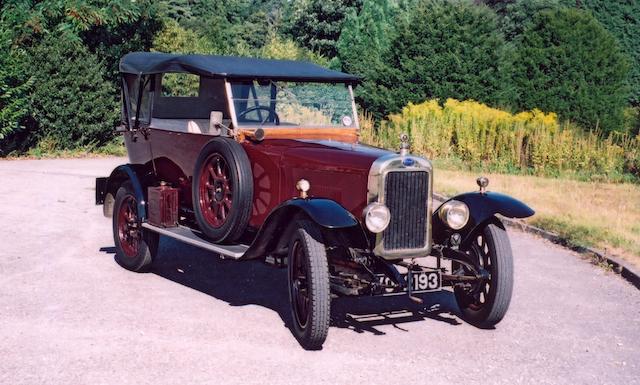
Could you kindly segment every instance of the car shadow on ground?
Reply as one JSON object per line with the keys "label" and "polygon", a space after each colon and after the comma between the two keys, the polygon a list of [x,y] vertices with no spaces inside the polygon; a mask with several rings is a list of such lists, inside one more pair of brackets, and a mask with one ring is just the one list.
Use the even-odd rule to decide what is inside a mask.
{"label": "car shadow on ground", "polygon": [[[287,269],[267,265],[261,261],[242,261],[224,260],[210,253],[165,237],[161,237],[159,252],[151,269],[152,273],[223,301],[232,306],[259,305],[275,311],[281,318],[286,326],[290,329],[291,321],[287,282]],[[335,298],[332,303],[331,320],[331,327],[347,328],[359,333],[369,332],[375,335],[385,335],[377,326],[391,325],[398,329],[403,330],[402,324],[430,319],[454,325],[461,324],[457,317],[460,314],[453,295],[450,291],[443,290],[442,292],[419,295],[423,300],[424,304],[417,304],[409,300],[406,295],[383,297]],[[110,254],[116,253],[114,247],[102,247],[101,251]]]}

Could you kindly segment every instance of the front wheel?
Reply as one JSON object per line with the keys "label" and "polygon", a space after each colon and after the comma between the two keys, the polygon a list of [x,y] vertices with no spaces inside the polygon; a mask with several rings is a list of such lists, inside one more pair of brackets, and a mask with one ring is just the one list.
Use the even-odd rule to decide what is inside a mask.
{"label": "front wheel", "polygon": [[[508,237],[503,227],[490,223],[477,233],[470,245],[468,245],[464,251],[477,261],[480,267],[488,273],[487,278],[467,286],[455,286],[454,291],[456,300],[462,312],[462,318],[468,322],[481,328],[490,328],[502,320],[508,309],[512,295],[513,283],[513,262],[512,251]],[[464,268],[454,262],[453,267],[454,272],[463,273]]]}
{"label": "front wheel", "polygon": [[319,350],[327,337],[330,321],[330,291],[328,265],[325,246],[322,239],[322,235],[317,226],[308,220],[300,220],[289,245],[288,258],[289,290],[292,316],[292,331],[302,347],[308,350]]}

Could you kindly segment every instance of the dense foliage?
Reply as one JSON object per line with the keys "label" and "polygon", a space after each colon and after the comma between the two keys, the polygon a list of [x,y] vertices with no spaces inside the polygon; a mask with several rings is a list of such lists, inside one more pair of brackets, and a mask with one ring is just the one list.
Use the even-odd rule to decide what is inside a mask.
{"label": "dense foliage", "polygon": [[487,8],[464,1],[424,1],[414,8],[410,17],[399,20],[388,54],[383,59],[383,67],[371,74],[371,80],[377,84],[377,93],[363,97],[363,105],[377,117],[396,112],[409,102],[419,102],[429,98],[449,98],[481,100],[491,104],[503,104],[508,100],[509,86],[507,76],[505,43],[497,28],[497,16]]}
{"label": "dense foliage", "polygon": [[611,131],[622,129],[623,106],[628,95],[626,79],[628,71],[628,63],[614,38],[590,14],[574,9],[555,9],[538,12],[517,40],[517,47],[514,54],[513,81],[518,91],[516,108],[521,109],[539,108],[545,111],[556,111],[562,118],[577,122],[580,126]]}
{"label": "dense foliage", "polygon": [[[580,0],[581,7],[591,12],[598,21],[615,37],[625,53],[628,55],[632,64],[629,73],[629,83],[631,87],[630,102],[636,106],[640,106],[640,1],[634,0],[613,1],[601,0]],[[572,4],[569,0],[564,0],[567,6]]]}
{"label": "dense foliage", "polygon": [[[45,139],[48,147],[65,148],[110,142],[119,99],[118,60],[124,53],[137,50],[251,56],[306,60],[361,75],[363,82],[356,90],[357,102],[380,122],[390,114],[399,113],[408,104],[438,99],[442,109],[447,99],[472,100],[513,112],[538,109],[547,113],[556,113],[560,122],[569,121],[586,132],[623,131],[635,136],[640,130],[640,1],[572,0],[244,0],[7,0],[0,3],[0,155],[24,151]],[[193,78],[174,78],[168,91],[187,94],[194,87]],[[621,145],[623,135],[606,137],[625,148],[628,170],[637,169],[638,152]]]}
{"label": "dense foliage", "polygon": [[628,80],[630,87],[629,102],[635,106],[640,106],[640,32],[640,2],[632,0],[615,1],[597,0],[485,0],[484,3],[490,6],[500,15],[501,27],[506,39],[510,41],[518,37],[530,23],[536,14],[541,11],[558,9],[564,7],[581,9],[593,15],[604,28],[613,35],[629,60],[631,65],[628,75]]}
{"label": "dense foliage", "polygon": [[38,124],[38,128],[32,134],[32,139],[48,139],[63,148],[69,148],[107,142],[119,116],[119,106],[112,94],[112,85],[104,79],[105,68],[82,44],[52,35],[32,50],[31,68],[38,68],[34,73],[34,89],[30,97],[33,118]]}
{"label": "dense foliage", "polygon": [[361,76],[363,80],[362,84],[356,89],[356,98],[359,103],[380,118],[385,115],[386,111],[384,92],[384,85],[378,83],[379,74],[383,73],[387,68],[388,52],[395,34],[394,15],[398,11],[385,0],[371,0],[365,1],[360,14],[353,11],[346,17],[345,24],[337,44],[339,60],[344,71]]}
{"label": "dense foliage", "polygon": [[[24,125],[29,113],[29,108],[28,95],[33,84],[33,80],[29,78],[25,71],[25,67],[20,64],[27,58],[23,51],[11,50],[10,44],[9,31],[2,29],[0,32],[0,143],[12,144],[12,148],[22,141],[21,135],[24,131]],[[0,155],[4,155],[3,147],[0,147]]]}
{"label": "dense foliage", "polygon": [[290,20],[288,28],[288,33],[304,46],[323,55],[331,57],[336,56],[336,42],[340,36],[345,16],[350,12],[359,11],[362,0],[301,0],[293,2],[290,12]]}

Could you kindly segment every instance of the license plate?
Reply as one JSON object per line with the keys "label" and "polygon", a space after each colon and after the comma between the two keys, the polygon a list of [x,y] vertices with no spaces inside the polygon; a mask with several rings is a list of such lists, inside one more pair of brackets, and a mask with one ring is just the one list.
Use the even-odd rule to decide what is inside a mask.
{"label": "license plate", "polygon": [[[412,272],[412,293],[420,293],[437,291],[441,290],[441,275],[439,271],[425,271],[421,272]],[[406,293],[408,291],[406,287],[389,287],[384,289],[384,293],[385,295]],[[383,274],[378,274],[377,277],[380,284],[384,286],[391,286],[395,283],[390,278]],[[407,280],[407,274],[401,274],[403,279]]]}

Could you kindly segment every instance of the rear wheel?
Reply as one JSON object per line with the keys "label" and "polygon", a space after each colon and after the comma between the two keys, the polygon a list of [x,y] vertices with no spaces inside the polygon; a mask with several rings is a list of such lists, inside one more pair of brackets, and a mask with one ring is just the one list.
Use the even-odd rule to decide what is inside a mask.
{"label": "rear wheel", "polygon": [[289,288],[292,316],[292,330],[296,338],[303,347],[308,350],[319,350],[327,337],[330,320],[330,292],[327,256],[321,233],[316,225],[306,220],[300,220],[289,245],[288,256]]}
{"label": "rear wheel", "polygon": [[134,194],[130,182],[125,182],[117,191],[114,204],[113,221],[113,230],[116,253],[115,258],[119,264],[127,269],[138,272],[147,271],[151,264],[157,252],[159,240],[158,234],[141,228],[141,222],[138,212],[138,202]]}
{"label": "rear wheel", "polygon": [[201,231],[214,242],[233,242],[242,236],[247,225],[251,214],[253,194],[253,182],[249,159],[243,149],[236,141],[225,138],[215,138],[203,147],[196,163],[193,179],[193,200],[195,216]]}
{"label": "rear wheel", "polygon": [[[502,320],[508,309],[512,295],[513,281],[513,260],[511,246],[505,230],[500,226],[490,223],[477,233],[471,244],[464,251],[478,261],[479,265],[488,272],[488,279],[482,280],[469,286],[456,286],[454,290],[455,296],[462,313],[462,318],[472,324],[482,328],[490,328]],[[453,270],[463,269],[459,264],[453,263]]]}

